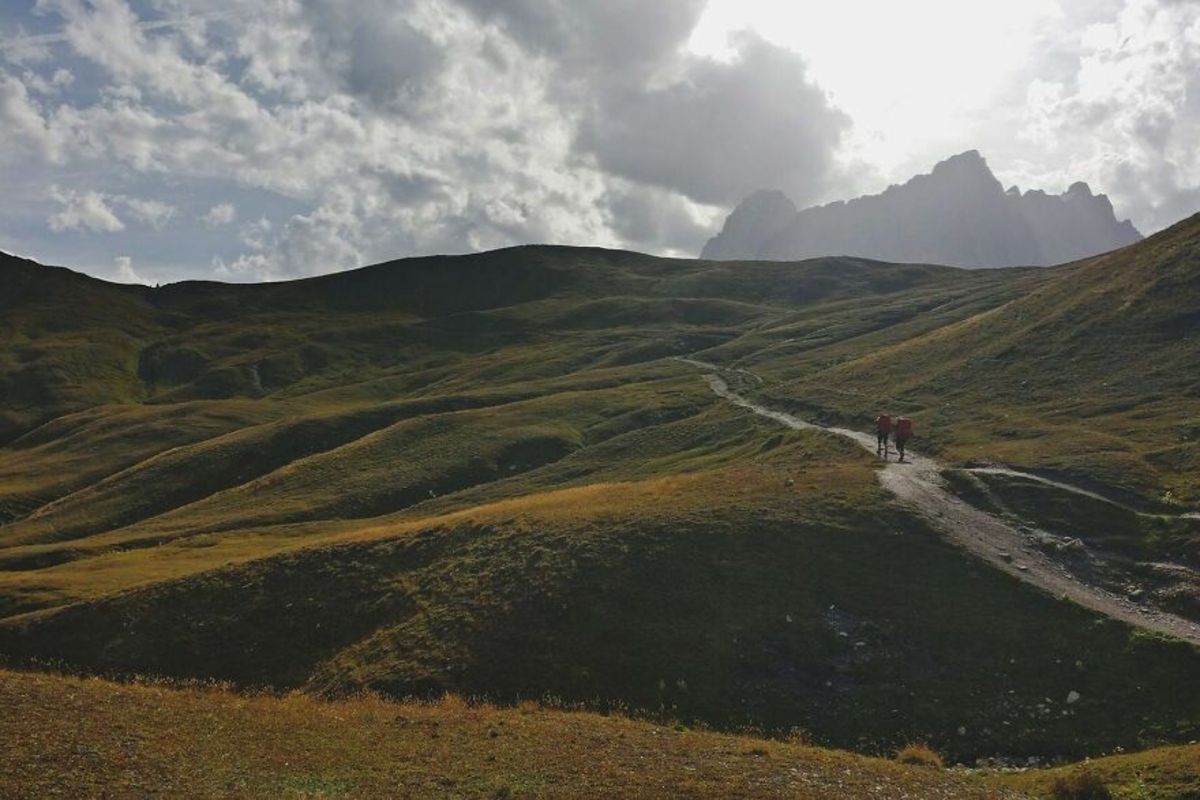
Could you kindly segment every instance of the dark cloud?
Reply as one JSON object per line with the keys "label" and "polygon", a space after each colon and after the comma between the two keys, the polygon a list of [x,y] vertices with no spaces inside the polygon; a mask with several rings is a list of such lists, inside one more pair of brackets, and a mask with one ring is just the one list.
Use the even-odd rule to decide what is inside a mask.
{"label": "dark cloud", "polygon": [[[108,267],[114,255],[126,256],[155,276],[147,230],[190,243],[198,272],[215,267],[222,277],[273,278],[321,272],[409,254],[480,249],[530,241],[626,246],[656,252],[695,252],[723,205],[762,185],[781,186],[803,200],[823,185],[845,121],[807,79],[801,58],[755,38],[743,38],[729,63],[697,57],[685,46],[708,0],[576,2],[572,0],[301,0],[276,4],[249,0],[99,0],[38,0],[46,61],[33,70],[0,67],[0,119],[10,136],[0,138],[0,160],[10,165],[34,160],[66,201],[47,196],[38,206],[43,242],[60,242],[49,220],[81,240],[107,238],[110,251],[95,260]],[[238,209],[228,225],[205,223],[214,208]],[[57,67],[70,66],[70,92],[54,83]],[[168,196],[181,213],[172,215],[154,201]],[[143,14],[148,5],[170,23]],[[139,185],[137,198],[121,189]]]}
{"label": "dark cloud", "polygon": [[739,38],[737,58],[729,63],[690,58],[680,78],[664,88],[646,89],[604,98],[593,106],[582,127],[578,145],[596,155],[601,167],[617,176],[681,192],[700,203],[733,204],[758,188],[779,188],[801,203],[816,197],[825,186],[836,149],[851,120],[831,105],[823,91],[808,81],[803,60],[797,55],[748,34]]}
{"label": "dark cloud", "polygon": [[482,19],[497,24],[528,49],[548,56],[576,70],[609,69],[588,75],[592,83],[611,76],[610,70],[640,70],[667,57],[683,44],[695,26],[707,0],[605,0],[601,2],[578,2],[574,0],[457,0]]}
{"label": "dark cloud", "polygon": [[321,0],[309,3],[311,30],[328,70],[339,76],[347,92],[372,103],[402,113],[416,113],[421,98],[435,86],[445,66],[445,52],[429,35],[411,22],[415,5],[411,2],[385,3],[376,1],[347,4]]}
{"label": "dark cloud", "polygon": [[633,249],[673,252],[692,255],[698,252],[712,232],[710,226],[698,223],[685,202],[679,195],[656,188],[632,184],[611,189],[604,195],[603,203],[613,230]]}

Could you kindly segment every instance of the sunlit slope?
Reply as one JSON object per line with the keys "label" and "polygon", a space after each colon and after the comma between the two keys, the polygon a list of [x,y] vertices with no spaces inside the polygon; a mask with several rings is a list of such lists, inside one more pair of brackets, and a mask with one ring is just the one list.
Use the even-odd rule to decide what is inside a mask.
{"label": "sunlit slope", "polygon": [[960,460],[998,461],[1054,468],[1143,501],[1168,499],[1194,504],[1200,500],[1200,486],[1193,478],[1200,466],[1200,292],[1200,218],[1194,217],[1134,246],[1090,260],[1050,270],[1021,297],[908,338],[843,353],[837,360],[803,370],[765,349],[743,360],[784,381],[771,391],[781,401],[793,396],[843,416],[865,417],[883,406],[918,417],[918,432],[925,445]]}
{"label": "sunlit slope", "polygon": [[518,488],[481,487],[455,511],[187,537],[149,549],[116,551],[9,576],[9,590],[39,579],[80,600],[0,621],[0,653],[107,673],[205,677],[335,694],[366,687],[401,696],[454,690],[504,701],[550,694],[599,707],[634,707],[725,727],[751,724],[781,731],[801,726],[822,742],[871,750],[922,738],[963,759],[994,752],[1083,754],[1194,737],[1200,718],[1195,696],[1178,693],[1200,666],[1197,649],[1140,635],[987,569],[888,506],[875,484],[871,459],[818,434],[786,433],[727,408],[714,408],[636,438],[637,451],[657,475],[595,474],[576,486],[540,491],[531,472]]}
{"label": "sunlit slope", "polygon": [[[201,676],[334,694],[367,686],[397,694],[460,690],[505,700],[549,692],[600,707],[630,705],[724,726],[804,727],[822,740],[866,749],[927,737],[951,754],[1091,752],[1187,739],[1199,730],[1200,710],[1176,688],[1200,667],[1195,649],[1138,634],[992,572],[941,541],[877,490],[873,458],[822,434],[789,432],[723,403],[676,354],[748,365],[769,381],[840,373],[865,355],[953,328],[1050,285],[1058,273],[1023,270],[980,272],[835,258],[795,264],[713,264],[571,248],[519,248],[469,257],[405,261],[308,281],[262,286],[188,284],[160,289],[109,287],[149,329],[131,338],[134,397],[117,396],[60,416],[0,446],[0,653],[18,662],[52,660],[85,671]],[[819,403],[872,389],[830,383],[789,387],[787,399],[831,415],[845,409]]]}
{"label": "sunlit slope", "polygon": [[[194,283],[157,288],[120,287],[16,260],[5,263],[28,290],[8,290],[3,353],[25,360],[25,342],[34,340],[49,370],[63,379],[32,407],[18,394],[0,394],[0,411],[28,426],[73,406],[87,409],[59,417],[0,448],[0,520],[14,523],[0,538],[11,543],[70,540],[125,526],[236,488],[305,459],[318,472],[326,453],[343,447],[381,453],[357,440],[419,416],[497,406],[563,392],[629,386],[642,380],[629,371],[672,354],[688,354],[734,340],[770,320],[828,305],[838,317],[857,313],[853,307],[912,293],[961,297],[983,283],[972,274],[944,268],[892,266],[833,259],[799,265],[731,264],[660,260],[634,254],[563,248],[518,248],[475,256],[410,260],[294,283],[242,286]],[[122,359],[107,359],[74,347],[77,339],[97,340],[97,329],[107,336],[121,332]],[[356,514],[396,510],[406,502],[366,500]],[[15,367],[0,378],[29,384],[29,374]],[[98,363],[111,373],[103,381],[88,371]],[[624,408],[613,391],[604,400]]]}
{"label": "sunlit slope", "polygon": [[343,796],[359,798],[432,797],[494,798],[513,797],[560,798],[597,797],[775,798],[781,794],[813,800],[848,800],[879,796],[881,786],[897,799],[1025,797],[978,778],[782,741],[721,734],[625,718],[546,708],[533,702],[511,709],[469,704],[454,696],[432,703],[395,703],[368,696],[330,703],[303,697],[242,696],[214,687],[169,688],[0,671],[0,700],[11,713],[0,716],[0,734],[6,743],[5,769],[0,771],[0,795],[17,797],[54,795],[103,796],[120,787],[193,798],[222,798]]}

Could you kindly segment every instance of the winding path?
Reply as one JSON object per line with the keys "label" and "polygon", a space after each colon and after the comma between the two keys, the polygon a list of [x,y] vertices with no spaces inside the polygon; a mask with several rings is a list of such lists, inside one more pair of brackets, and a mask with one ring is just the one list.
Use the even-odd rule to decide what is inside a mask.
{"label": "winding path", "polygon": [[[942,482],[939,463],[909,450],[907,454],[911,460],[904,463],[890,462],[877,474],[881,485],[903,503],[921,515],[944,536],[994,567],[1057,597],[1065,597],[1093,611],[1137,627],[1166,634],[1200,646],[1200,625],[1184,618],[1140,605],[1126,598],[1084,582],[1037,548],[1028,535],[1004,521],[964,502],[950,493]],[[676,360],[709,372],[705,378],[715,394],[735,405],[793,429],[825,431],[855,441],[873,454],[876,449],[875,437],[867,433],[841,428],[816,425],[789,414],[764,407],[734,392],[719,375],[721,369],[715,365],[693,359],[680,358]],[[1013,470],[985,468],[996,472],[1036,480],[1085,496],[1121,505],[1090,491]]]}

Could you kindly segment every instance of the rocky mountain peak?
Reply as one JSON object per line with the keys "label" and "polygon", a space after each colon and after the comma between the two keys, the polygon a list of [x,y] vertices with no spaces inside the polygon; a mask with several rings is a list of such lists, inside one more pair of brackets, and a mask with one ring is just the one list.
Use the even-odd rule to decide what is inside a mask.
{"label": "rocky mountain peak", "polygon": [[937,163],[929,173],[917,176],[882,193],[800,210],[780,191],[762,191],[752,194],[730,214],[721,232],[706,244],[702,258],[733,260],[742,259],[793,260],[823,256],[848,255],[891,261],[939,263],[970,267],[993,267],[1063,263],[1128,245],[1142,238],[1129,221],[1118,221],[1106,195],[1094,193],[1084,181],[1074,182],[1061,196],[1034,189],[1023,193],[1016,185],[1005,191],[977,150],[969,150]]}

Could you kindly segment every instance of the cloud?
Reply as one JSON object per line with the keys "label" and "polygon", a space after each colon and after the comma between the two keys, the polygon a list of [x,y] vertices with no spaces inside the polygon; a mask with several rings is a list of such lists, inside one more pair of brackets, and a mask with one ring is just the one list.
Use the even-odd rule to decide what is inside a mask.
{"label": "cloud", "polygon": [[678,194],[640,184],[615,182],[614,186],[602,198],[610,226],[625,244],[636,249],[651,249],[661,251],[665,254],[690,257],[698,252],[720,222],[711,210],[697,206]]}
{"label": "cloud", "polygon": [[54,184],[49,191],[50,198],[62,206],[60,211],[50,216],[47,221],[50,229],[56,232],[71,230],[104,233],[111,233],[126,230],[125,222],[117,215],[115,207],[123,208],[129,217],[153,229],[161,229],[175,216],[177,209],[169,204],[156,200],[133,197],[121,194],[109,194],[92,190],[80,191],[70,189],[64,190]]}
{"label": "cloud", "polygon": [[1129,0],[1113,20],[1089,24],[1082,32],[1075,68],[1060,78],[1033,80],[1026,96],[1020,141],[1040,151],[1040,157],[1028,167],[1028,182],[1062,184],[1081,178],[1109,193],[1117,207],[1128,211],[1142,231],[1154,231],[1196,211],[1200,203],[1200,94],[1200,3],[1163,0]]}
{"label": "cloud", "polygon": [[201,218],[207,228],[213,229],[231,224],[236,218],[236,210],[233,204],[229,203],[221,203],[209,209]]}
{"label": "cloud", "polygon": [[57,68],[51,76],[47,77],[29,70],[25,71],[22,75],[22,81],[27,88],[42,95],[52,96],[57,95],[64,89],[69,87],[74,81],[74,75],[68,70],[64,68]]}
{"label": "cloud", "polygon": [[697,202],[729,205],[760,188],[782,189],[800,204],[816,198],[825,187],[840,139],[851,120],[832,107],[824,93],[807,80],[802,58],[749,33],[739,37],[736,58],[728,63],[692,58],[677,79],[664,87],[626,93],[597,104],[586,119],[581,132],[581,144],[596,155],[602,168],[615,175],[682,193]]}
{"label": "cloud", "polygon": [[149,282],[140,276],[132,267],[132,259],[128,256],[119,256],[114,259],[114,268],[111,274],[111,278],[114,282],[129,284],[148,284]]}
{"label": "cloud", "polygon": [[705,6],[705,0],[658,0],[650,4],[639,0],[607,0],[601,3],[582,3],[571,0],[459,0],[484,20],[497,24],[531,52],[551,58],[575,75],[584,77],[588,82],[609,81],[618,76],[643,75],[676,53],[698,22]]}
{"label": "cloud", "polygon": [[60,145],[60,136],[47,122],[40,107],[30,95],[24,82],[0,68],[0,126],[4,131],[4,141],[0,146],[0,162],[16,160],[23,155],[33,155],[55,164],[61,160]]}
{"label": "cloud", "polygon": [[134,218],[155,229],[162,229],[175,215],[177,210],[174,206],[160,201],[136,198],[123,195],[116,195],[111,198],[124,206]]}
{"label": "cloud", "polygon": [[51,197],[63,206],[61,211],[48,218],[49,228],[55,232],[76,231],[105,232],[110,233],[125,230],[125,225],[116,215],[102,194],[94,191],[78,192],[72,190],[62,191],[56,186],[52,186],[50,192]]}
{"label": "cloud", "polygon": [[[244,226],[217,251],[192,256],[193,271],[216,269],[229,278],[280,278],[328,271],[410,254],[468,251],[531,241],[622,246],[677,254],[700,243],[718,208],[769,179],[802,196],[829,182],[828,159],[844,122],[805,77],[800,57],[748,37],[728,63],[691,56],[685,46],[705,0],[597,3],[466,0],[368,0],[350,5],[329,0],[264,4],[253,0],[159,0],[154,6],[167,20],[143,20],[126,0],[38,0],[42,22],[60,22],[61,30],[30,42],[50,47],[56,59],[20,76],[0,73],[0,119],[13,134],[0,141],[0,159],[35,156],[50,181],[77,187],[50,216],[59,230],[123,231],[121,243],[136,259],[142,228],[170,226],[181,237],[237,222],[236,208],[255,208],[262,222]],[[172,205],[102,189],[135,185],[209,212],[180,216]],[[52,96],[55,71],[70,69],[69,90]],[[795,166],[764,166],[771,158],[795,159]]]}

